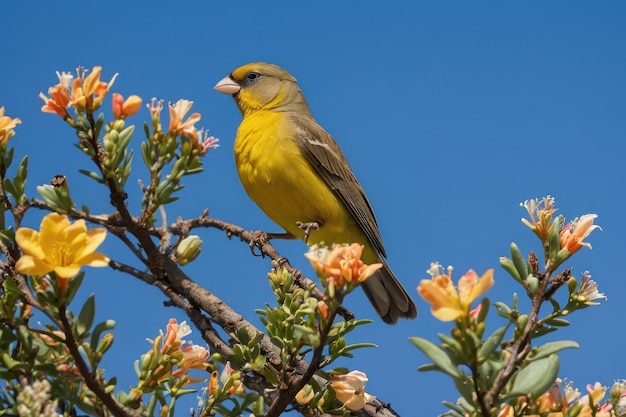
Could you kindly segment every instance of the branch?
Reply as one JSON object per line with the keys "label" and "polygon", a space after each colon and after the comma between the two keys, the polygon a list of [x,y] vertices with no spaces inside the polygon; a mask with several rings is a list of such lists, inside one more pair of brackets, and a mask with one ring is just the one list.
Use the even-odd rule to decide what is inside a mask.
{"label": "branch", "polygon": [[70,324],[66,315],[66,307],[63,305],[59,307],[59,315],[62,328],[65,334],[65,344],[68,348],[87,386],[103,403],[112,414],[117,417],[141,417],[141,414],[133,410],[118,403],[110,394],[106,393],[104,389],[100,384],[93,376],[88,366],[85,362],[80,352]]}

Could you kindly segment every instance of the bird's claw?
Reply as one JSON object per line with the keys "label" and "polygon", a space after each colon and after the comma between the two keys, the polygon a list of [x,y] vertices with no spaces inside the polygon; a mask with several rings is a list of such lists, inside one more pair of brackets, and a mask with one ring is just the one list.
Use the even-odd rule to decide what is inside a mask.
{"label": "bird's claw", "polygon": [[321,225],[321,223],[313,221],[314,222],[296,222],[297,227],[304,231],[304,242],[307,243],[311,233],[312,232],[320,229]]}
{"label": "bird's claw", "polygon": [[[251,232],[252,236],[250,240],[249,245],[251,251],[254,256],[259,256],[264,257],[263,246],[271,240],[271,236],[269,233],[259,230],[256,231]],[[259,249],[260,253],[256,253],[255,249]]]}

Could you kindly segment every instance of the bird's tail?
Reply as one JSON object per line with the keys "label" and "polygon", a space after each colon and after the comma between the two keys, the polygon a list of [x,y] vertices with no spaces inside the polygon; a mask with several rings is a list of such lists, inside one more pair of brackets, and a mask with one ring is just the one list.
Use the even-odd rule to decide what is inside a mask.
{"label": "bird's tail", "polygon": [[362,286],[367,297],[383,321],[389,324],[395,324],[399,318],[404,318],[411,319],[417,317],[417,310],[416,305],[393,273],[384,259],[382,259],[383,267],[378,270],[375,274],[363,282]]}

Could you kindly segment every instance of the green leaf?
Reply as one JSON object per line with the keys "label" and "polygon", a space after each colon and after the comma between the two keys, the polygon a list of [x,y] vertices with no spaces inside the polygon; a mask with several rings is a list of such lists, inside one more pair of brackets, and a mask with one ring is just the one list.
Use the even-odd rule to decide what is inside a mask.
{"label": "green leaf", "polygon": [[485,341],[480,348],[478,352],[478,360],[482,361],[488,358],[495,350],[501,342],[509,326],[508,325],[500,328],[494,331]]}
{"label": "green leaf", "polygon": [[98,323],[94,328],[92,333],[90,342],[90,346],[93,351],[96,351],[100,340],[100,338],[103,332],[111,330],[115,327],[115,321],[110,319],[103,322]]}
{"label": "green leaf", "polygon": [[557,318],[553,318],[545,321],[544,323],[547,325],[559,327],[565,327],[570,325],[569,321],[565,319]]}
{"label": "green leaf", "polygon": [[95,295],[91,294],[86,301],[81,310],[78,317],[76,325],[76,333],[79,338],[90,329],[93,323],[94,318],[95,314]]}
{"label": "green leaf", "polygon": [[526,261],[517,245],[513,241],[510,246],[511,257],[515,268],[520,278],[520,282],[527,277],[529,273]]}
{"label": "green leaf", "polygon": [[523,281],[522,280],[512,260],[506,257],[500,257],[499,262],[502,268],[507,272],[517,281],[521,283]]}
{"label": "green leaf", "polygon": [[439,367],[441,371],[455,378],[462,376],[460,372],[452,362],[448,355],[440,348],[431,342],[425,339],[417,337],[410,337],[409,341],[415,345],[419,349],[431,360]]}
{"label": "green leaf", "polygon": [[531,362],[525,367],[520,370],[515,377],[510,394],[510,395],[515,396],[525,395],[529,396],[531,401],[535,400],[541,395],[545,393],[554,383],[558,374],[559,368],[559,357],[555,354]]}
{"label": "green leaf", "polygon": [[474,402],[473,401],[473,396],[475,392],[473,383],[469,377],[465,375],[463,375],[457,378],[454,378],[454,383],[457,390],[462,395],[464,399],[470,403]]}
{"label": "green leaf", "polygon": [[579,344],[577,342],[570,340],[559,341],[549,342],[539,347],[534,349],[534,355],[531,360],[535,361],[550,355],[564,349],[571,348],[579,348]]}

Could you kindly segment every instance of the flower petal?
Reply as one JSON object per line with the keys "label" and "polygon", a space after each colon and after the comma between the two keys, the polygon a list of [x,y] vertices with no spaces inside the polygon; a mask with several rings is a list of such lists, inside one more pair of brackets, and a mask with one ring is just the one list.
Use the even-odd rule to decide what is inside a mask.
{"label": "flower petal", "polygon": [[20,257],[16,263],[15,268],[20,273],[27,275],[37,276],[41,276],[45,275],[53,270],[53,267],[37,258],[29,255],[25,255]]}
{"label": "flower petal", "polygon": [[16,241],[19,246],[26,255],[31,255],[41,259],[45,258],[44,252],[39,242],[39,232],[32,229],[23,227],[16,230],[16,236],[15,234]]}

